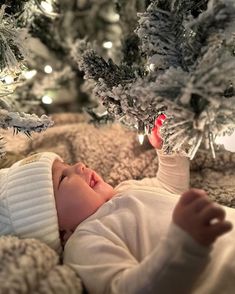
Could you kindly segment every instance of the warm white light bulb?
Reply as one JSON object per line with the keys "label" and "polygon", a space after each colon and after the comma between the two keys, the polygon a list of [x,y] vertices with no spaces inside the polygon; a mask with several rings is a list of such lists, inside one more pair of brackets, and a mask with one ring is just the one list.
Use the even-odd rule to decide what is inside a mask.
{"label": "warm white light bulb", "polygon": [[215,143],[220,145],[224,145],[224,148],[229,151],[231,152],[235,152],[235,129],[234,131],[230,136],[228,135],[217,137],[216,136]]}
{"label": "warm white light bulb", "polygon": [[110,41],[107,41],[103,43],[103,47],[107,49],[111,49],[113,45],[114,44]]}
{"label": "warm white light bulb", "polygon": [[42,98],[42,102],[45,104],[52,104],[53,100],[50,96],[46,95],[45,94]]}
{"label": "warm white light bulb", "polygon": [[8,84],[12,84],[14,81],[14,77],[13,77],[9,75],[10,76],[6,76],[4,79],[7,85]]}
{"label": "warm white light bulb", "polygon": [[138,134],[138,139],[140,144],[142,145],[144,141],[144,136],[146,135],[142,134]]}
{"label": "warm white light bulb", "polygon": [[53,8],[51,3],[46,1],[41,1],[41,5],[44,10],[49,13],[53,12]]}
{"label": "warm white light bulb", "polygon": [[51,66],[50,65],[46,65],[44,68],[45,73],[49,74],[52,73],[53,70]]}
{"label": "warm white light bulb", "polygon": [[156,70],[155,69],[155,64],[151,63],[149,66],[149,69],[152,71]]}
{"label": "warm white light bulb", "polygon": [[37,71],[35,70],[29,70],[31,71],[27,71],[23,72],[23,76],[27,79],[29,80],[30,79],[34,77],[37,73]]}
{"label": "warm white light bulb", "polygon": [[118,22],[120,19],[120,15],[116,13],[113,13],[111,18],[113,18],[111,19],[115,22]]}

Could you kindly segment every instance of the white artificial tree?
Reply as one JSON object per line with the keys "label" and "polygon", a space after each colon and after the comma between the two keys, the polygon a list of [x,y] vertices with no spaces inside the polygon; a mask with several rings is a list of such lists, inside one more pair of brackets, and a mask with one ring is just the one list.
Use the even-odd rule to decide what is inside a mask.
{"label": "white artificial tree", "polygon": [[99,56],[96,52],[81,42],[78,47],[77,59],[80,69],[85,72],[85,77],[96,81],[95,93],[100,99],[111,117],[124,123],[130,127],[138,129],[138,133],[147,133],[152,129],[155,120],[160,114],[165,113],[167,117],[161,130],[161,134],[164,140],[163,149],[166,153],[178,152],[186,154],[192,159],[200,146],[204,144],[215,155],[216,137],[231,134],[235,127],[235,95],[234,91],[235,75],[235,2],[231,0],[204,0],[196,3],[192,0],[158,0],[152,2],[144,13],[139,14],[139,24],[135,31],[140,41],[140,49],[145,59],[145,64],[140,62],[138,66],[124,62],[117,65],[111,60],[107,61]]}

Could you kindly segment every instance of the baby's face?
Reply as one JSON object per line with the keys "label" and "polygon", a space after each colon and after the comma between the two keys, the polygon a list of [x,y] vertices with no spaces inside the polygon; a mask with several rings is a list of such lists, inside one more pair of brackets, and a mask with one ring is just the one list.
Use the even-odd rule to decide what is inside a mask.
{"label": "baby's face", "polygon": [[101,177],[97,173],[80,162],[73,165],[69,165],[58,160],[55,160],[52,167],[53,186],[60,230],[73,230],[84,220],[91,215],[102,205],[114,196],[114,189],[109,184],[105,183]]}

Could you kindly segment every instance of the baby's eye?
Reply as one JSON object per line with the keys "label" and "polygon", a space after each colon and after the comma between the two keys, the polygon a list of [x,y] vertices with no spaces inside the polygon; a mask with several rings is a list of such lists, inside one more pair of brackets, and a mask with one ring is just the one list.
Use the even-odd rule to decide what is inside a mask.
{"label": "baby's eye", "polygon": [[66,176],[63,174],[60,176],[59,183],[60,184]]}

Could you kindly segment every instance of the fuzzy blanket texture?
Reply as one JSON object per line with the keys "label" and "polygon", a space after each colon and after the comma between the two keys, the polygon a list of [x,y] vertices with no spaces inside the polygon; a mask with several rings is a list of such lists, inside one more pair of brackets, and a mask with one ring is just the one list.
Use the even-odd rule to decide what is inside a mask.
{"label": "fuzzy blanket texture", "polygon": [[[158,163],[155,151],[145,139],[144,145],[139,144],[136,133],[118,124],[114,124],[98,126],[89,122],[89,117],[83,114],[54,114],[53,118],[55,125],[42,134],[33,134],[31,140],[22,135],[13,137],[8,131],[1,132],[7,141],[7,151],[19,154],[17,159],[36,152],[47,151],[52,151],[57,153],[69,163],[81,161],[101,174],[104,179],[113,186],[124,180],[133,179],[141,179],[145,177],[152,177],[156,175]],[[12,237],[0,237],[0,293],[82,293],[82,287],[80,279],[69,267],[60,264],[59,260],[55,253],[45,245],[35,240],[22,240]],[[226,206],[235,207],[235,154],[223,150],[217,151],[216,159],[213,159],[209,151],[201,149],[191,163],[191,186],[204,189],[213,200]]]}
{"label": "fuzzy blanket texture", "polygon": [[59,257],[56,252],[37,240],[31,239],[19,240],[18,238],[10,236],[0,237],[0,293],[3,294],[55,294],[65,294],[69,293],[74,294],[80,294],[83,290],[81,281],[79,277],[72,269],[65,265],[60,265]]}

